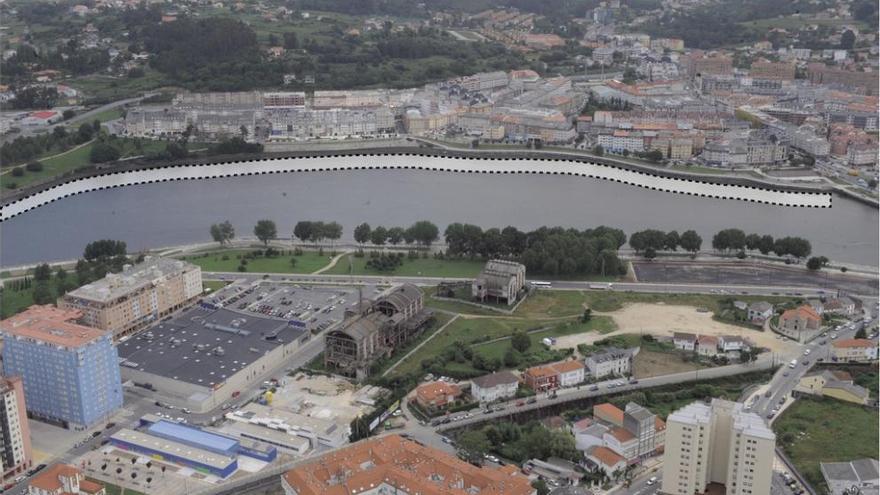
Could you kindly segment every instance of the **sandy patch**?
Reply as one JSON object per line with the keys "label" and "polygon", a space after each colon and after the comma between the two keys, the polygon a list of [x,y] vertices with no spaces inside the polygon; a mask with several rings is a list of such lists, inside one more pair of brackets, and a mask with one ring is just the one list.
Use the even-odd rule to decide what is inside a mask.
{"label": "sandy patch", "polygon": [[617,311],[605,313],[613,319],[619,328],[613,332],[603,335],[595,333],[580,334],[558,337],[555,347],[560,348],[575,347],[580,343],[591,344],[606,337],[621,334],[651,334],[657,336],[671,336],[675,332],[684,332],[707,335],[735,335],[747,338],[759,346],[769,349],[774,352],[786,354],[800,354],[799,345],[790,341],[783,341],[770,331],[751,330],[740,326],[723,323],[712,319],[713,312],[700,312],[692,306],[640,303],[631,303]]}

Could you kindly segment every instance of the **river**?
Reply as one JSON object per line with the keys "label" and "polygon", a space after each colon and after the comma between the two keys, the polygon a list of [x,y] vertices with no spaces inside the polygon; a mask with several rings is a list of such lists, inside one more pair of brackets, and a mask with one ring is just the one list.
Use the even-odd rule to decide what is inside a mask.
{"label": "river", "polygon": [[108,238],[126,241],[130,251],[173,245],[210,241],[209,224],[229,219],[240,235],[251,236],[255,221],[266,218],[276,221],[280,236],[288,236],[298,220],[336,220],[344,226],[344,240],[351,240],[353,227],[365,221],[374,226],[406,226],[419,219],[430,219],[442,229],[449,223],[459,221],[488,227],[513,225],[525,231],[542,225],[587,228],[605,224],[623,229],[627,233],[647,228],[682,231],[693,228],[704,238],[703,249],[710,247],[713,233],[728,226],[776,237],[791,235],[810,239],[814,253],[837,261],[877,266],[878,250],[878,210],[841,196],[834,196],[831,208],[779,207],[734,200],[721,200],[655,191],[604,180],[566,176],[538,175],[494,175],[393,170],[292,173],[169,182],[130,186],[86,193],[62,199],[0,223],[0,266],[7,267],[36,262],[72,259],[81,256],[84,246],[92,240]]}

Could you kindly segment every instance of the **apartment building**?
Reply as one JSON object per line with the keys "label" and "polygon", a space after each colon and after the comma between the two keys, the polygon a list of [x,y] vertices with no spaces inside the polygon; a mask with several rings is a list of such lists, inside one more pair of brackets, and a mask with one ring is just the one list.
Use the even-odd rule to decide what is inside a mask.
{"label": "apartment building", "polygon": [[568,360],[555,363],[529,368],[522,375],[523,381],[536,392],[556,389],[562,387],[568,387],[576,385],[583,382],[585,377],[585,368],[583,364],[574,360]]}
{"label": "apartment building", "polygon": [[537,491],[529,484],[529,479],[514,466],[490,467],[477,467],[439,450],[424,446],[396,435],[364,440],[323,456],[309,463],[302,464],[282,474],[281,485],[285,495],[348,495],[393,493],[397,494],[462,493],[478,493],[482,495],[533,495]]}
{"label": "apartment building", "polygon": [[23,383],[20,377],[0,377],[0,472],[3,480],[17,477],[28,470],[32,464],[32,456],[29,426],[27,418]]}
{"label": "apartment building", "polygon": [[203,290],[200,267],[180,260],[157,257],[146,257],[142,263],[133,266],[127,265],[119,274],[109,274],[102,279],[65,294],[58,301],[59,308],[79,311],[82,315],[81,323],[91,327],[112,332],[112,337],[116,340],[144,328],[149,324],[191,304],[201,295]]}
{"label": "apartment building", "polygon": [[770,493],[775,444],[775,435],[759,415],[743,411],[743,404],[713,398],[711,404],[696,402],[674,412],[667,419],[661,493],[669,495],[691,495],[695,493],[706,493],[711,486],[723,485],[724,493],[731,495],[763,495]]}
{"label": "apartment building", "polygon": [[35,305],[16,315],[0,322],[0,334],[3,338],[3,374],[7,376],[20,376],[23,383],[26,408],[30,416],[73,429],[84,429],[107,418],[122,406],[123,398],[118,355],[109,332],[73,323],[82,318],[82,313],[77,310]]}

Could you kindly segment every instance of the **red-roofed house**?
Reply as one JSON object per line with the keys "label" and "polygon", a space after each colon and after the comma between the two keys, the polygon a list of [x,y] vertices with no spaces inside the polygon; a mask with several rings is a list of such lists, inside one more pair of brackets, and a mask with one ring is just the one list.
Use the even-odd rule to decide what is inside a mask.
{"label": "red-roofed house", "polygon": [[62,114],[56,111],[47,110],[43,111],[37,111],[30,114],[24,119],[22,121],[22,125],[32,126],[47,125],[55,123],[62,120]]}
{"label": "red-roofed house", "polygon": [[869,362],[878,360],[878,346],[876,342],[868,339],[844,339],[832,342],[832,359],[836,361],[851,362]]}
{"label": "red-roofed house", "polygon": [[584,453],[586,458],[592,466],[599,470],[603,471],[607,476],[612,477],[617,472],[621,472],[625,469],[627,464],[624,458],[612,450],[607,447],[601,446],[594,446]]}
{"label": "red-roofed house", "polygon": [[437,381],[420,385],[416,390],[416,400],[421,407],[428,408],[443,408],[452,403],[462,395],[462,391],[457,385],[448,383],[441,381]]}
{"label": "red-roofed house", "polygon": [[28,495],[106,495],[105,488],[102,484],[86,480],[82,472],[73,466],[65,464],[54,464],[32,478],[28,486]]}

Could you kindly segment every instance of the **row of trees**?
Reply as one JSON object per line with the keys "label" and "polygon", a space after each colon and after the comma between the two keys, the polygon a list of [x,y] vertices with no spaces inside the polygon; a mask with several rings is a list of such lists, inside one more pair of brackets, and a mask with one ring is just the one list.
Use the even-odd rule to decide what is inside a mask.
{"label": "row of trees", "polygon": [[[439,228],[431,222],[423,220],[416,222],[407,228],[395,227],[388,229],[380,226],[373,229],[366,222],[354,228],[354,237],[357,242],[362,245],[370,242],[376,245],[383,245],[387,242],[396,245],[403,241],[407,244],[416,243],[428,247],[439,238]],[[342,237],[343,226],[337,222],[309,221],[300,221],[294,227],[293,236],[303,242],[312,242],[317,243],[328,239],[334,242]],[[274,221],[266,219],[257,222],[254,228],[254,235],[265,244],[270,240],[277,238],[277,227]],[[234,230],[229,221],[218,224],[213,224],[210,229],[213,240],[223,245],[234,239]]]}
{"label": "row of trees", "polygon": [[713,238],[712,243],[713,249],[724,252],[758,251],[765,256],[771,252],[781,257],[792,256],[799,259],[805,258],[811,254],[811,245],[808,240],[798,237],[786,237],[775,239],[771,235],[747,234],[740,229],[731,228],[719,231]]}
{"label": "row of trees", "polygon": [[100,122],[96,120],[91,123],[82,123],[75,132],[70,132],[65,126],[55,126],[50,133],[34,136],[21,136],[12,141],[4,143],[0,148],[0,162],[5,166],[32,160],[51,151],[61,152],[68,148],[91,140],[100,129]]}
{"label": "row of trees", "polygon": [[688,230],[681,234],[674,230],[667,232],[654,229],[641,230],[630,235],[629,242],[630,247],[647,258],[654,258],[657,252],[662,250],[675,251],[680,247],[686,251],[693,253],[697,253],[700,249],[702,245],[702,238],[694,230]]}

